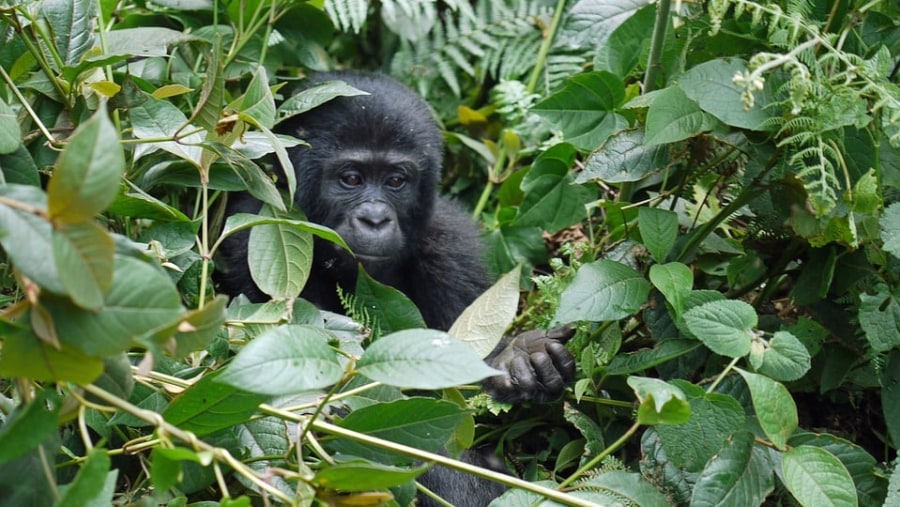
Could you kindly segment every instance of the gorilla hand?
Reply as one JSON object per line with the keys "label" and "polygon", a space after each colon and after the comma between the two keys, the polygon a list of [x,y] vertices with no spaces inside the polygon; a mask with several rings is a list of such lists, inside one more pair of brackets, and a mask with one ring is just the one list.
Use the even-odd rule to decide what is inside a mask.
{"label": "gorilla hand", "polygon": [[518,335],[504,338],[485,360],[489,365],[506,373],[486,379],[483,383],[485,390],[498,401],[513,403],[528,401],[542,403],[554,400],[561,396],[567,383],[575,377],[575,360],[563,344],[574,335],[574,330],[569,325],[549,330],[531,330]]}

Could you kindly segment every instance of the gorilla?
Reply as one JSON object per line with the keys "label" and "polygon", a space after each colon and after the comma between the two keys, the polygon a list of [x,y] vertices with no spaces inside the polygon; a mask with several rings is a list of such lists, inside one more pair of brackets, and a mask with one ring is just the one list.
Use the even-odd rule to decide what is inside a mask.
{"label": "gorilla", "polygon": [[[455,203],[437,193],[443,158],[443,137],[426,104],[411,89],[383,75],[336,71],[313,76],[311,84],[338,79],[370,95],[339,97],[287,121],[279,129],[308,143],[290,151],[298,182],[295,203],[312,222],[332,228],[348,243],[356,257],[330,243],[315,237],[312,273],[300,296],[324,310],[342,312],[336,288],[354,289],[358,262],[374,278],[403,292],[418,306],[428,326],[447,331],[463,310],[491,284],[482,259],[480,232],[468,215]],[[485,380],[484,387],[496,400],[545,402],[558,398],[574,375],[574,359],[562,343],[572,335],[566,328],[548,331],[532,331],[503,339],[485,361],[506,374]],[[504,490],[497,485],[437,467],[425,475],[422,483],[456,505],[474,507],[487,504]],[[254,302],[268,299],[253,283],[246,260],[248,233],[236,234],[223,244],[220,254],[225,270],[216,276],[220,289],[231,296],[243,293]],[[247,193],[230,195],[226,213],[257,212],[262,204]],[[463,459],[487,466],[485,457],[470,451]],[[431,505],[426,498],[421,505]]]}

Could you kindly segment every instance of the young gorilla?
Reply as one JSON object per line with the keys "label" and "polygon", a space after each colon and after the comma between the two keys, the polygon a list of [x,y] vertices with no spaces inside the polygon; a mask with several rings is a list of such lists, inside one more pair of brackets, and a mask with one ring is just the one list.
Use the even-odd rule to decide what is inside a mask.
{"label": "young gorilla", "polygon": [[[298,183],[295,201],[311,221],[335,229],[350,246],[356,257],[316,237],[312,273],[301,296],[324,310],[342,312],[335,286],[353,290],[359,261],[376,280],[401,290],[417,305],[429,327],[447,330],[464,309],[490,285],[482,259],[479,232],[472,220],[454,203],[437,194],[443,155],[442,136],[427,106],[415,93],[392,79],[378,75],[340,72],[317,75],[312,83],[339,79],[370,95],[340,97],[290,120],[282,130],[309,143],[291,150]],[[512,402],[531,401],[544,402],[557,398],[574,375],[574,360],[562,343],[572,333],[564,330],[532,331],[504,339],[486,359],[490,365],[507,373],[484,381],[485,389],[496,399]],[[433,469],[422,482],[458,506],[471,507],[488,504],[502,489],[447,470]],[[243,293],[255,302],[267,299],[252,282],[246,258],[248,235],[242,234],[223,244],[222,253],[226,272],[216,277],[222,290],[232,296]],[[261,203],[247,194],[231,195],[227,213],[258,212]],[[481,457],[469,452],[468,461],[478,461]]]}

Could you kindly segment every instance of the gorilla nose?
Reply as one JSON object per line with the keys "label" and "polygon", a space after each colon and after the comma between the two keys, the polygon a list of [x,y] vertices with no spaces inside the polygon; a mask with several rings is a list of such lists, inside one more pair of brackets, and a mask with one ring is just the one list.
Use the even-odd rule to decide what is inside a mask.
{"label": "gorilla nose", "polygon": [[373,230],[377,230],[382,228],[391,223],[393,216],[390,207],[386,203],[380,202],[368,202],[360,205],[354,214],[354,219],[361,225]]}

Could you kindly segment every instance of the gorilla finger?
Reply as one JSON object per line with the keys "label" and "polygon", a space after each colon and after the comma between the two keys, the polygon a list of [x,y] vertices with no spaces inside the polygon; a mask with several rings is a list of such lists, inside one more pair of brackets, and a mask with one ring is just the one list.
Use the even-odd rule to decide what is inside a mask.
{"label": "gorilla finger", "polygon": [[567,382],[575,377],[575,358],[564,345],[558,342],[552,341],[546,344],[546,350],[557,370]]}
{"label": "gorilla finger", "polygon": [[482,384],[487,393],[493,398],[502,402],[510,402],[514,400],[518,390],[514,384],[511,378],[508,374],[504,374],[485,379]]}
{"label": "gorilla finger", "polygon": [[520,400],[526,401],[532,399],[534,392],[539,388],[539,381],[527,357],[519,355],[512,359],[508,365],[508,372],[514,386],[517,386],[520,396]]}
{"label": "gorilla finger", "polygon": [[552,329],[546,331],[546,338],[550,339],[555,340],[561,343],[565,343],[574,336],[576,330],[571,324],[567,324],[562,326]]}
{"label": "gorilla finger", "polygon": [[554,398],[561,394],[565,388],[566,381],[558,370],[550,356],[546,353],[540,352],[531,355],[531,364],[542,386],[542,390]]}

